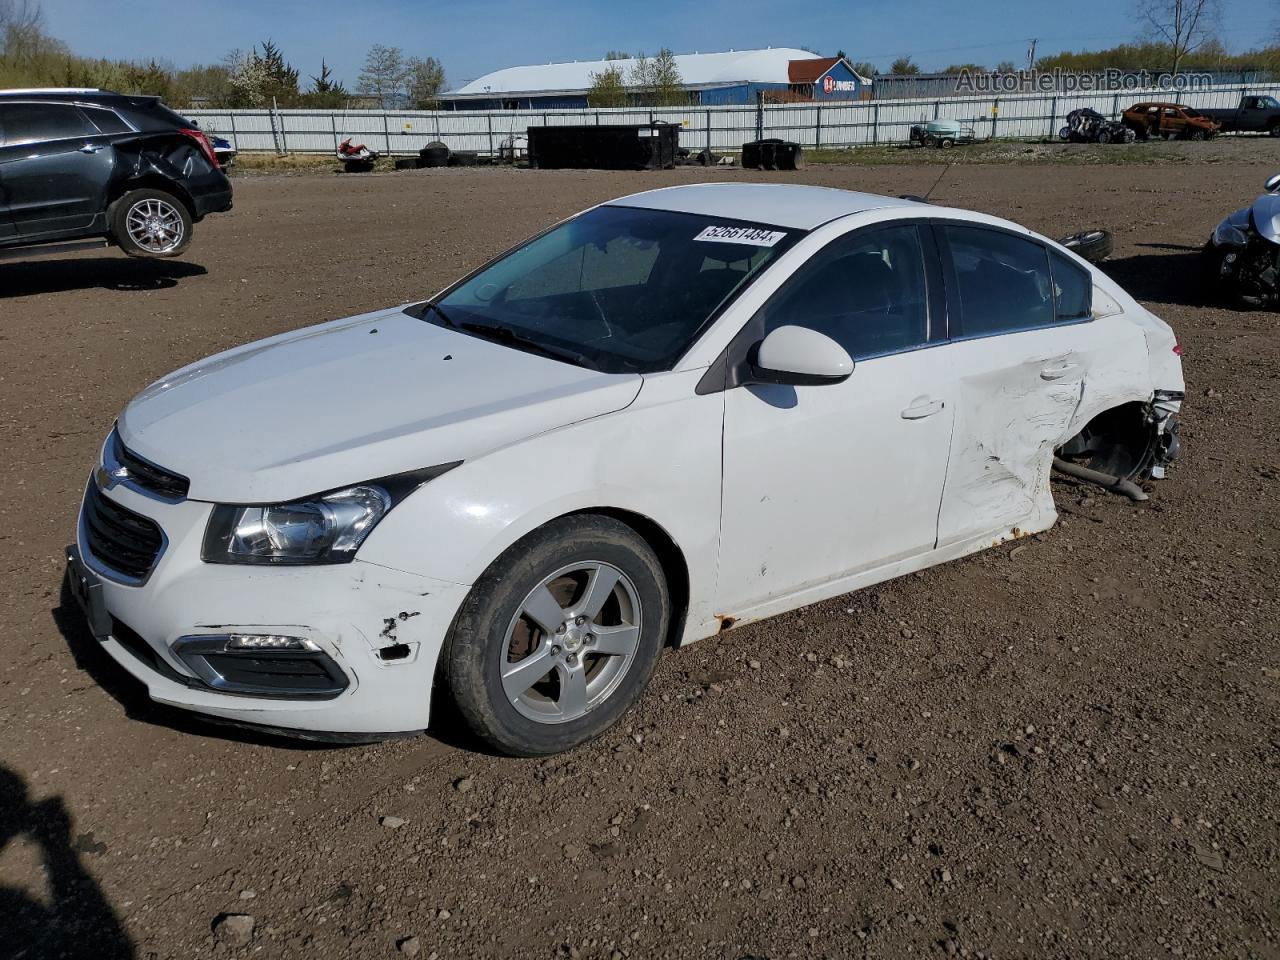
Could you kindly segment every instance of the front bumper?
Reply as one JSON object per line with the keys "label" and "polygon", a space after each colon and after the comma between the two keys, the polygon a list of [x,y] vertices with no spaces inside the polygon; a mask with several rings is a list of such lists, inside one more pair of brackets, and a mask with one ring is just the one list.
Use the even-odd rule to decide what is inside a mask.
{"label": "front bumper", "polygon": [[[98,494],[155,522],[164,533],[164,542],[154,566],[142,582],[122,575],[91,550],[82,507],[76,547],[68,556],[74,590],[90,612],[90,627],[111,657],[147,687],[152,700],[232,722],[305,734],[394,734],[426,729],[429,719],[433,677],[439,652],[468,586],[426,578],[358,560],[341,565],[272,567],[207,564],[200,560],[200,548],[211,505],[193,501],[163,502],[123,485]],[[232,634],[281,635],[300,638],[341,677],[319,698],[312,690],[294,694],[284,688],[267,695],[220,688],[199,660],[174,650],[179,641],[188,646]],[[77,579],[76,563],[82,562],[88,576]]]}

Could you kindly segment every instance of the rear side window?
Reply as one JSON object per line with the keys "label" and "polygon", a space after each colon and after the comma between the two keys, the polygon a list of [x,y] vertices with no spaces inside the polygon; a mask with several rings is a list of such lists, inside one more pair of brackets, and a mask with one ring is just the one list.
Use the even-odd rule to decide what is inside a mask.
{"label": "rear side window", "polygon": [[1069,323],[1089,319],[1092,314],[1092,279],[1088,272],[1055,251],[1050,250],[1050,260],[1054,290],[1055,320],[1059,323]]}
{"label": "rear side window", "polygon": [[1055,321],[1053,286],[1046,249],[1036,242],[996,230],[963,226],[946,226],[945,230],[955,271],[961,308],[961,337],[978,337],[1033,329],[1054,325]]}
{"label": "rear side window", "polygon": [[0,103],[0,143],[7,145],[67,139],[97,135],[96,131],[76,107],[68,104],[42,103]]}
{"label": "rear side window", "polygon": [[788,324],[815,330],[835,339],[855,360],[898,352],[924,345],[928,340],[927,289],[922,248],[916,226],[900,226],[854,233],[836,240],[815,255],[796,276],[763,308],[765,333]]}
{"label": "rear side window", "polygon": [[80,108],[102,134],[114,134],[130,132],[131,128],[114,110],[96,107],[84,106]]}

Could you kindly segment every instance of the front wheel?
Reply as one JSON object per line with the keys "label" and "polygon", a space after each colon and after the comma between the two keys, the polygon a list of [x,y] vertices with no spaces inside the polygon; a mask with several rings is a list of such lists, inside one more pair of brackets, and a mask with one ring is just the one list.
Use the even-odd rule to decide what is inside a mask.
{"label": "front wheel", "polygon": [[1268,135],[1272,137],[1280,137],[1280,122],[1275,122],[1268,129]]}
{"label": "front wheel", "polygon": [[168,258],[181,254],[189,244],[192,232],[192,218],[184,203],[172,194],[159,190],[149,188],[130,191],[116,200],[108,209],[108,221],[113,239],[127,255],[140,258]]}
{"label": "front wheel", "polygon": [[581,515],[561,518],[529,534],[498,558],[473,587],[450,633],[444,664],[449,686],[461,713],[475,733],[498,750],[516,756],[548,755],[569,749],[603,734],[635,703],[646,685],[661,652],[671,614],[668,587],[659,560],[649,544],[631,528],[608,516]]}

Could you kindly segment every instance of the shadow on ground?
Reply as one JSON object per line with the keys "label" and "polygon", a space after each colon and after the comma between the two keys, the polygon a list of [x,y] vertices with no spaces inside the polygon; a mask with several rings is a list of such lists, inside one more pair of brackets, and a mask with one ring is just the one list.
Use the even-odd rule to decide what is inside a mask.
{"label": "shadow on ground", "polygon": [[1173,244],[1153,243],[1136,245],[1141,249],[1151,251],[1105,261],[1099,265],[1106,274],[1116,281],[1135,299],[1148,302],[1193,306],[1202,306],[1210,301],[1203,279],[1200,248]]}
{"label": "shadow on ground", "polygon": [[54,259],[0,263],[0,298],[14,297],[97,288],[119,291],[143,291],[172,288],[182,279],[208,274],[206,268],[198,264],[177,260],[147,260],[120,255],[113,257]]}
{"label": "shadow on ground", "polygon": [[8,958],[84,960],[130,960],[137,954],[114,909],[84,866],[79,853],[100,855],[107,849],[88,832],[72,839],[71,819],[59,796],[32,803],[25,781],[15,772],[0,765],[0,853],[12,843],[33,844],[41,861],[45,890],[30,890],[0,882],[0,948]]}

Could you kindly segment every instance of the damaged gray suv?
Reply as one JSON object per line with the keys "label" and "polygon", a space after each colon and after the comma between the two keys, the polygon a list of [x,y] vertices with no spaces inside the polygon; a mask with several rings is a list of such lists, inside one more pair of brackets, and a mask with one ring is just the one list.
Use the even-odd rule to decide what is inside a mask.
{"label": "damaged gray suv", "polygon": [[181,255],[191,241],[193,225],[209,214],[226,211],[232,207],[232,185],[220,169],[211,143],[195,124],[166,107],[156,98],[85,89],[0,90],[0,259],[12,259],[54,244],[65,250],[113,244],[130,256],[152,258]]}

